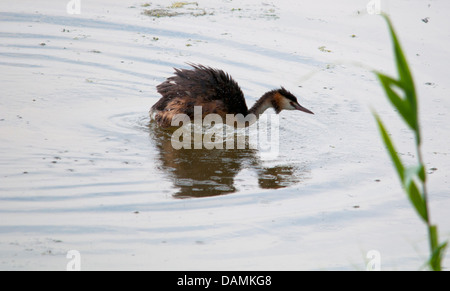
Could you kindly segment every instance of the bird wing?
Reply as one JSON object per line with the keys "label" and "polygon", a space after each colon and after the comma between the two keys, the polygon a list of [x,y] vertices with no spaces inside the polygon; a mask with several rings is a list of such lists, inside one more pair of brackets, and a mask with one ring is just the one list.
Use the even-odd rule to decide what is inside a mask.
{"label": "bird wing", "polygon": [[199,65],[190,64],[194,70],[182,69],[175,69],[175,75],[169,78],[164,82],[157,86],[157,90],[163,97],[152,107],[157,110],[164,110],[173,99],[185,98],[196,100],[195,105],[207,105],[212,102],[221,101],[227,113],[234,114],[242,113],[247,115],[248,109],[245,102],[244,96],[238,84],[228,74],[221,70],[216,69]]}

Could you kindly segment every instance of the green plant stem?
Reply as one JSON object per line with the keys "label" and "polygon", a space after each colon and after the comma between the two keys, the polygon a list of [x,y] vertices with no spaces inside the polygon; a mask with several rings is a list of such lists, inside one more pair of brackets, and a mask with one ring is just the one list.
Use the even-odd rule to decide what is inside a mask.
{"label": "green plant stem", "polygon": [[[427,264],[432,270],[441,271],[442,258],[449,241],[439,244],[437,226],[431,224],[431,220],[429,214],[428,197],[425,165],[422,154],[421,147],[421,136],[419,122],[418,105],[414,82],[406,59],[388,15],[382,14],[387,22],[393,43],[394,51],[398,74],[398,79],[380,73],[376,73],[384,90],[389,100],[406,123],[415,134],[415,142],[417,155],[418,165],[411,167],[406,167],[402,162],[383,124],[378,116],[374,114],[384,142],[390,156],[396,169],[404,189],[416,211],[426,224],[428,232],[429,244],[431,254]],[[404,95],[400,95],[396,92],[395,88],[402,90]],[[420,186],[416,183],[422,183],[421,191]]]}
{"label": "green plant stem", "polygon": [[426,177],[425,166],[423,157],[421,149],[420,128],[418,127],[415,135],[416,141],[417,153],[419,166],[420,164],[424,169],[422,185],[422,192],[424,203],[425,208],[427,229],[428,231],[429,245],[431,253],[432,253],[436,250],[437,246],[437,239],[434,234],[432,230],[433,226],[431,223],[431,220],[429,215],[428,196],[427,188],[426,183]]}
{"label": "green plant stem", "polygon": [[[437,239],[438,238],[434,237],[438,235],[433,233],[433,228],[429,214],[428,197],[427,189],[426,184],[426,176],[422,182],[422,191],[425,209],[426,217],[426,221],[428,234],[429,244],[431,254],[433,254],[435,251],[437,247]],[[416,137],[417,146],[417,150],[418,160],[419,164],[425,167],[421,150],[421,146],[420,142]],[[440,266],[435,266],[430,260],[430,267],[435,270],[440,270]],[[426,175],[426,173],[423,174]]]}

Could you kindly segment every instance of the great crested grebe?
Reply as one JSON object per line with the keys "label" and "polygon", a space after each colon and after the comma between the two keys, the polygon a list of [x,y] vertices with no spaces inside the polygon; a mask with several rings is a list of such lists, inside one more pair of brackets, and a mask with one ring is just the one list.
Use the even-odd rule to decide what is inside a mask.
{"label": "great crested grebe", "polygon": [[194,117],[194,106],[202,106],[202,117],[212,113],[217,114],[224,118],[228,114],[241,114],[245,116],[253,113],[257,119],[266,109],[272,107],[277,114],[283,110],[299,110],[311,114],[315,114],[299,104],[296,97],[284,88],[276,89],[267,92],[249,109],[248,109],[242,92],[238,84],[224,71],[201,65],[189,64],[193,69],[189,70],[185,69],[175,69],[175,76],[170,77],[165,81],[157,86],[157,90],[162,96],[158,102],[153,105],[150,111],[150,115],[157,123],[161,127],[171,127],[172,119],[178,114],[186,114],[192,120]]}

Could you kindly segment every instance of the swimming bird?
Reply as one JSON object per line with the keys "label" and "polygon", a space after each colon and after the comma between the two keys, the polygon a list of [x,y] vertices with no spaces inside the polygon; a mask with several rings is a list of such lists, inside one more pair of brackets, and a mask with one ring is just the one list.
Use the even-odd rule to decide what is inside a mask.
{"label": "swimming bird", "polygon": [[166,128],[171,126],[172,121],[177,114],[186,114],[192,121],[194,117],[194,106],[201,106],[203,119],[207,114],[214,113],[220,115],[223,119],[228,114],[241,114],[245,117],[252,113],[257,119],[266,109],[273,107],[277,114],[284,110],[299,110],[311,114],[315,114],[298,103],[297,98],[283,87],[269,91],[262,95],[249,110],[246,104],[244,95],[237,82],[233,80],[230,75],[221,70],[201,65],[189,64],[193,69],[179,69],[175,68],[175,75],[166,79],[167,80],[157,86],[157,91],[163,96],[152,107],[150,111],[150,115],[160,127]]}

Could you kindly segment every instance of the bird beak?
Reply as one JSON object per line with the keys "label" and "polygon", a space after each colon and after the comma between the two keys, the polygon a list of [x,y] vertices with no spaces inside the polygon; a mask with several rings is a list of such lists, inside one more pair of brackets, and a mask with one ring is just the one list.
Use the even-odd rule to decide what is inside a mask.
{"label": "bird beak", "polygon": [[296,110],[299,110],[310,114],[314,114],[313,112],[297,103],[295,103],[293,104]]}

